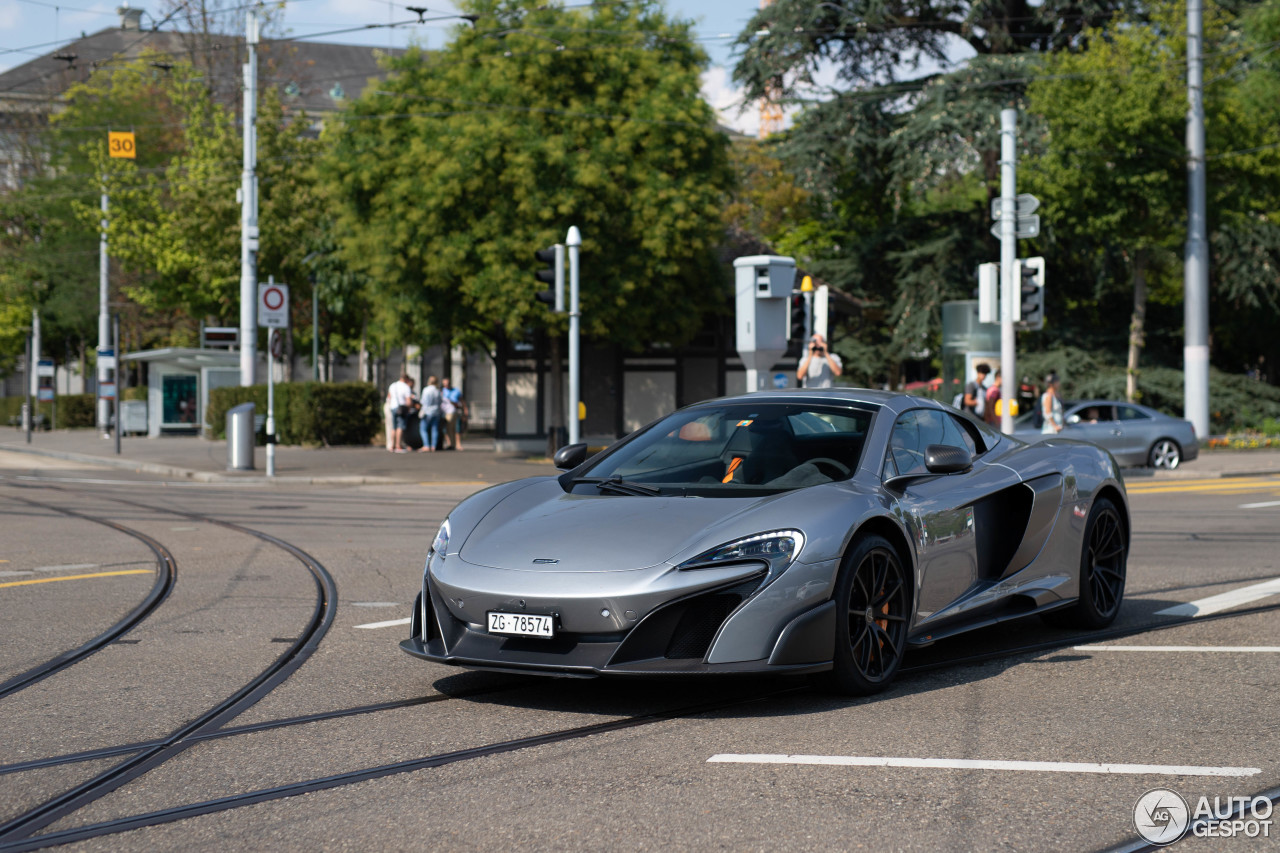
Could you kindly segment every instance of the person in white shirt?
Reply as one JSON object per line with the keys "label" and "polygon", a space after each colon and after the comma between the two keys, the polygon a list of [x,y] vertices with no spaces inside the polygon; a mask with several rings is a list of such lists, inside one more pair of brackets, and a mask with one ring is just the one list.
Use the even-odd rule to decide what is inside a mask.
{"label": "person in white shirt", "polygon": [[828,388],[834,385],[833,379],[842,375],[842,363],[840,357],[829,351],[823,335],[815,332],[811,338],[807,352],[797,371],[797,379],[804,388]]}
{"label": "person in white shirt", "polygon": [[393,411],[393,424],[392,451],[398,453],[408,452],[403,443],[403,433],[406,426],[413,399],[412,380],[407,374],[402,372],[398,380],[390,385],[388,391],[389,402]]}

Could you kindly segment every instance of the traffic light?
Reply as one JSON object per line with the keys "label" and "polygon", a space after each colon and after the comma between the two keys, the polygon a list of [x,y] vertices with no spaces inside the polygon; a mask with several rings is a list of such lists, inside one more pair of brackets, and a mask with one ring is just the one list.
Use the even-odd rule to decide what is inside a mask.
{"label": "traffic light", "polygon": [[1041,330],[1044,324],[1045,261],[1043,257],[1035,257],[1022,260],[1019,267],[1019,286],[1018,297],[1015,301],[1015,321],[1020,330]]}
{"label": "traffic light", "polygon": [[793,291],[789,299],[789,320],[786,357],[798,357],[802,355],[807,340],[808,314],[809,300],[805,292]]}
{"label": "traffic light", "polygon": [[537,269],[535,278],[540,282],[553,285],[552,289],[539,291],[536,295],[537,300],[553,307],[554,312],[560,313],[564,312],[564,262],[565,248],[563,244],[555,244],[554,246],[535,251],[535,259],[542,263],[552,264],[551,268]]}

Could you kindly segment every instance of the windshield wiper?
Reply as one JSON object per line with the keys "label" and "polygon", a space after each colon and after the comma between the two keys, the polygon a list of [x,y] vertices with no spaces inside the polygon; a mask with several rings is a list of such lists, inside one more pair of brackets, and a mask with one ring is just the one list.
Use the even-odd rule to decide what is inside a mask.
{"label": "windshield wiper", "polygon": [[604,478],[582,477],[571,480],[572,484],[594,484],[603,492],[607,491],[634,496],[656,496],[662,492],[659,488],[645,484],[625,480],[618,476]]}

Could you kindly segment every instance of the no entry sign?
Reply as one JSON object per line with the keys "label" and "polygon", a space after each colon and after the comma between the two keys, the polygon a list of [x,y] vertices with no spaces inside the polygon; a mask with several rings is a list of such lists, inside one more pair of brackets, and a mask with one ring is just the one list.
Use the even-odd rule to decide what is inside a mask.
{"label": "no entry sign", "polygon": [[258,285],[258,326],[268,328],[288,328],[288,286],[283,284],[266,283]]}

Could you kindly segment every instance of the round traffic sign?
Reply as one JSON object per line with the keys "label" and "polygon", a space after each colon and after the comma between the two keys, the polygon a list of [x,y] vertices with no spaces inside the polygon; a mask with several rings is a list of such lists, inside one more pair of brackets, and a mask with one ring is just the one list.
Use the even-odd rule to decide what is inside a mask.
{"label": "round traffic sign", "polygon": [[273,311],[279,310],[285,305],[285,297],[283,291],[278,287],[271,286],[264,289],[262,299],[264,307]]}

